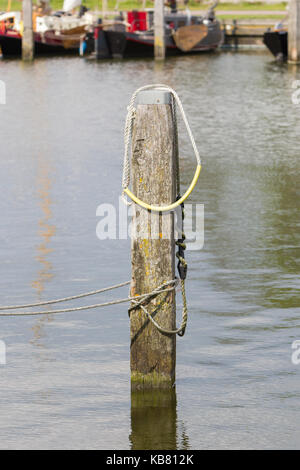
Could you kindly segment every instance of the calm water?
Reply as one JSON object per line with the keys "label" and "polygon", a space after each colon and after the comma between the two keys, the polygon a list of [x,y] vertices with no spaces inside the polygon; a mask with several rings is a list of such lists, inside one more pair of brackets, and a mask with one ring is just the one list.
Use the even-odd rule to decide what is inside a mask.
{"label": "calm water", "polygon": [[[130,96],[137,87],[150,83],[163,82],[175,88],[181,97],[203,159],[203,171],[192,201],[205,203],[205,245],[203,251],[190,251],[187,255],[190,268],[187,285],[190,317],[186,336],[177,342],[177,388],[171,396],[142,397],[130,394],[129,347],[129,325],[126,307],[120,306],[100,310],[53,316],[0,319],[0,338],[7,344],[7,365],[0,365],[0,448],[198,449],[209,448],[300,448],[300,367],[291,363],[291,343],[300,338],[299,274],[300,250],[299,198],[300,194],[300,105],[291,104],[292,82],[300,77],[300,69],[274,64],[269,53],[233,53],[170,59],[161,69],[151,61],[89,62],[78,58],[37,60],[33,66],[24,66],[18,61],[0,61],[0,77],[7,85],[7,105],[1,105],[0,212],[0,305],[66,296],[127,280],[130,276],[130,241],[99,241],[96,236],[96,208],[102,202],[117,204],[120,190],[124,119]],[[182,182],[186,186],[194,172],[194,161],[186,136],[181,134]],[[128,295],[126,289],[115,296]]]}

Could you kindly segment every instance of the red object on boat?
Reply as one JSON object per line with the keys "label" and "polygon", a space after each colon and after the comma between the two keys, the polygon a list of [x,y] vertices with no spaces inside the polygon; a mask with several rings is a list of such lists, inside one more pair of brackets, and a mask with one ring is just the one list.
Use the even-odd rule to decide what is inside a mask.
{"label": "red object on boat", "polygon": [[127,15],[127,22],[131,25],[127,28],[129,32],[141,31],[145,31],[148,29],[147,24],[147,12],[143,11],[142,11],[132,10],[134,11],[129,11]]}

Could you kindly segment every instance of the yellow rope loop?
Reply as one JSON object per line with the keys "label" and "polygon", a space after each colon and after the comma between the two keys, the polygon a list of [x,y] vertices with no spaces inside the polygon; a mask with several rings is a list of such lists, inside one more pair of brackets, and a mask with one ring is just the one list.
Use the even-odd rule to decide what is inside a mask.
{"label": "yellow rope loop", "polygon": [[182,204],[189,196],[192,192],[195,187],[199,177],[201,169],[201,165],[197,165],[197,167],[192,181],[189,187],[183,196],[172,204],[163,206],[157,206],[149,204],[141,200],[132,193],[128,188],[124,188],[124,193],[126,193],[128,197],[140,206],[148,210],[159,212],[169,211],[174,209]]}
{"label": "yellow rope loop", "polygon": [[[167,85],[159,84],[155,84],[151,85],[147,85],[136,90],[132,96],[128,108],[124,132],[124,138],[125,146],[123,172],[123,178],[122,183],[123,195],[127,195],[131,200],[140,206],[148,210],[158,212],[163,212],[170,211],[180,206],[191,194],[195,187],[199,177],[201,169],[201,159],[191,130],[179,97],[175,91]],[[130,174],[129,147],[132,134],[133,123],[135,116],[136,110],[134,106],[135,100],[139,92],[150,89],[155,89],[164,90],[170,92],[173,97],[173,111],[174,119],[176,119],[176,105],[178,106],[193,148],[197,164],[194,176],[189,187],[182,197],[176,201],[170,204],[162,206],[158,206],[144,202],[135,195],[132,192],[129,188],[130,180]],[[123,198],[126,204],[131,204],[124,198]]]}

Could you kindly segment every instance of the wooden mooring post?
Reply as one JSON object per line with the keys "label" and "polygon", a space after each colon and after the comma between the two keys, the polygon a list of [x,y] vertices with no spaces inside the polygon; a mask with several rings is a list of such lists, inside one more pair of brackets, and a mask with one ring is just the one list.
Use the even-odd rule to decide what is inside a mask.
{"label": "wooden mooring post", "polygon": [[154,13],[154,56],[156,60],[165,60],[165,32],[164,9],[164,0],[155,0]]}
{"label": "wooden mooring post", "polygon": [[108,1],[106,0],[102,0],[102,18],[103,20],[106,19],[107,15],[108,7]]}
{"label": "wooden mooring post", "polygon": [[32,8],[32,0],[23,0],[22,4],[23,14],[23,24],[22,47],[22,59],[25,61],[32,61],[34,57],[34,40],[33,31]]}
{"label": "wooden mooring post", "polygon": [[289,8],[288,31],[288,61],[291,63],[300,63],[300,0],[289,0]]}
{"label": "wooden mooring post", "polygon": [[[177,143],[177,130],[172,111],[172,96],[170,92],[161,90],[149,90],[138,93],[136,115],[133,129],[132,146],[132,181],[134,194],[148,204],[167,205],[176,199]],[[175,261],[174,214],[169,212],[158,213],[146,210],[136,205],[132,223],[132,281],[131,292],[132,296],[150,292],[165,282],[175,279]],[[171,388],[175,381],[176,345],[176,336],[162,334],[147,318],[141,307],[131,311],[131,380],[132,390],[158,388]],[[157,322],[164,328],[174,331],[176,322],[175,290],[159,295],[146,306]]]}

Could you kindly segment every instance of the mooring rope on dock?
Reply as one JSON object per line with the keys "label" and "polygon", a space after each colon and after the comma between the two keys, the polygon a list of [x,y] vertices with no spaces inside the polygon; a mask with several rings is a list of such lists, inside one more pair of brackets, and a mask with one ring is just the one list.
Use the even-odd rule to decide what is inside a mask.
{"label": "mooring rope on dock", "polygon": [[130,280],[122,283],[111,286],[97,290],[92,291],[68,297],[48,301],[26,304],[21,305],[5,306],[0,306],[0,311],[7,310],[12,310],[28,308],[41,306],[64,302],[81,298],[94,295],[108,291],[125,286],[130,284]]}
{"label": "mooring rope on dock", "polygon": [[180,325],[178,329],[173,330],[169,330],[162,327],[156,322],[151,314],[147,310],[143,304],[143,299],[139,302],[136,301],[137,297],[132,300],[133,306],[129,310],[129,315],[132,310],[136,308],[141,308],[147,317],[157,329],[159,331],[164,334],[173,335],[177,334],[180,336],[184,335],[187,324],[187,303],[185,289],[185,285],[184,280],[181,280],[181,287],[183,302],[182,320]]}
{"label": "mooring rope on dock", "polygon": [[185,330],[187,321],[187,311],[185,293],[184,289],[182,290],[183,300],[183,308],[182,321],[180,327],[175,330],[168,330],[161,327],[153,318],[145,308],[144,303],[151,300],[160,294],[170,292],[175,290],[179,281],[176,277],[175,280],[167,281],[148,293],[135,296],[131,296],[124,298],[92,305],[45,311],[5,312],[3,310],[14,310],[46,305],[62,302],[66,302],[72,300],[94,295],[129,285],[131,281],[128,281],[101,289],[63,298],[41,302],[28,304],[0,306],[0,317],[15,316],[33,316],[55,314],[80,311],[115,305],[128,302],[132,302],[134,305],[129,309],[129,313],[134,309],[140,307],[155,326],[161,332],[169,335],[178,334],[182,336],[182,332]]}
{"label": "mooring rope on dock", "polygon": [[[37,315],[61,313],[91,309],[96,308],[128,302],[135,300],[146,300],[161,293],[167,292],[175,289],[178,283],[177,279],[169,281],[165,282],[149,293],[131,297],[130,296],[125,298],[87,306],[75,307],[64,309],[44,311],[33,312],[3,313],[3,310],[10,310],[26,308],[37,306],[47,305],[59,302],[64,302],[78,298],[80,298],[102,292],[114,289],[130,284],[130,281],[125,281],[127,282],[118,285],[112,286],[96,291],[80,294],[76,296],[68,297],[61,299],[52,300],[44,302],[33,304],[27,304],[15,306],[0,306],[0,316],[10,316]],[[168,288],[167,287],[173,284],[173,286]]]}

